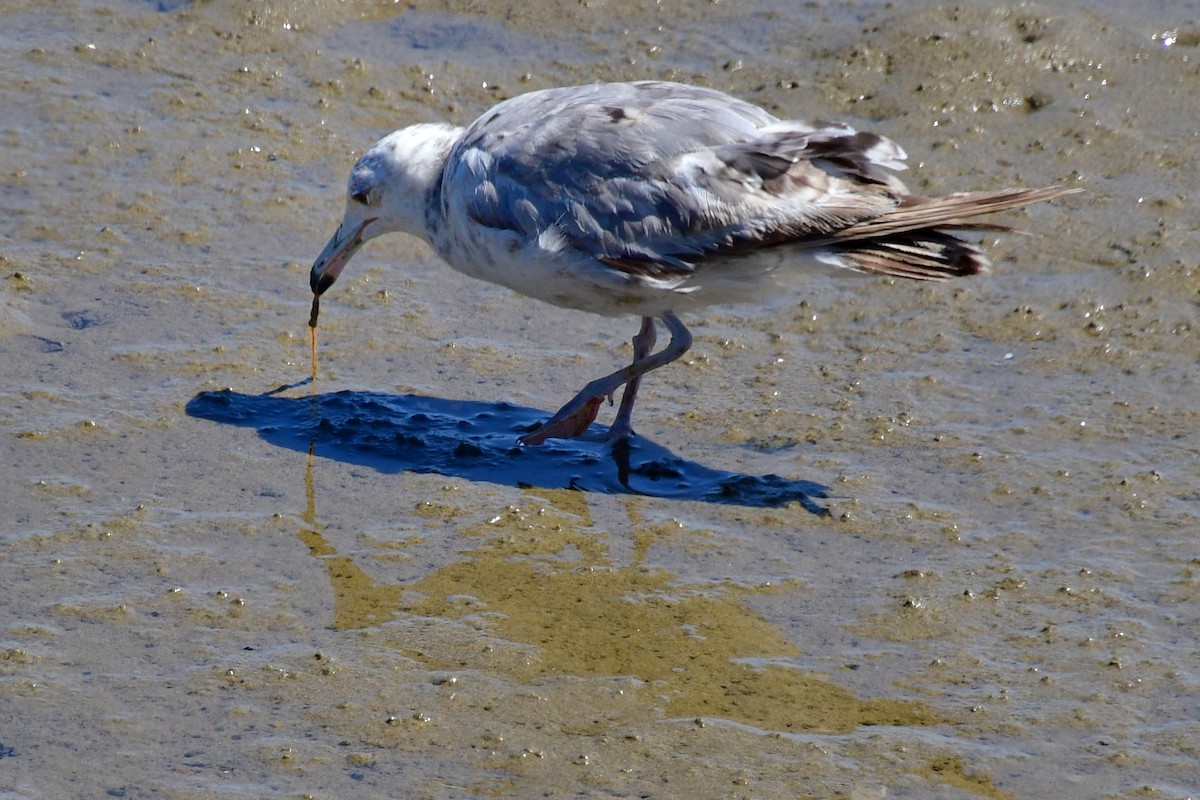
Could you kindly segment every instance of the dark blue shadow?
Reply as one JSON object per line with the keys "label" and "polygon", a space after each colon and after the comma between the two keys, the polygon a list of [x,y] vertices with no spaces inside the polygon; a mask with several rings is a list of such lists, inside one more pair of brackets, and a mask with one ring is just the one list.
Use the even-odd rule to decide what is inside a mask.
{"label": "dark blue shadow", "polygon": [[518,435],[533,429],[548,416],[545,412],[502,403],[494,404],[367,392],[345,391],[294,398],[278,396],[283,387],[264,395],[247,395],[228,390],[200,393],[187,404],[187,413],[196,418],[254,428],[264,440],[282,447],[365,466],[387,473],[406,471],[430,473],[520,487],[569,488],[591,492],[622,493],[760,507],[778,507],[795,501],[814,514],[830,513],[814,500],[828,497],[828,487],[813,482],[788,480],[775,475],[753,476],[715,470],[684,460],[639,435],[613,446],[601,441],[607,429],[595,424],[585,439],[555,440],[539,446],[516,445]]}

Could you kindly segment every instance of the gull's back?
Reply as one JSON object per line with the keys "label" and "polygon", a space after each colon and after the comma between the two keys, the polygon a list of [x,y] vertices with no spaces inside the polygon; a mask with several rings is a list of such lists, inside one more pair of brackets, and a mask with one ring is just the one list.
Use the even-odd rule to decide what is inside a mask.
{"label": "gull's back", "polygon": [[[772,276],[787,260],[932,279],[980,271],[987,265],[977,248],[931,228],[939,222],[965,228],[957,218],[982,213],[961,202],[953,213],[939,214],[932,201],[912,197],[889,170],[903,169],[904,150],[884,137],[837,124],[782,121],[762,109],[712,89],[662,82],[635,82],[559,88],[529,93],[500,103],[469,126],[450,153],[430,209],[430,241],[455,269],[558,305],[610,314],[630,313],[649,316],[723,302],[751,300],[774,288]],[[904,204],[927,209],[914,227],[930,230],[919,242],[910,240],[902,223],[887,227],[882,239],[866,226],[901,209]],[[836,237],[844,235],[851,241],[874,239],[869,257],[857,258],[861,245],[846,245]]]}

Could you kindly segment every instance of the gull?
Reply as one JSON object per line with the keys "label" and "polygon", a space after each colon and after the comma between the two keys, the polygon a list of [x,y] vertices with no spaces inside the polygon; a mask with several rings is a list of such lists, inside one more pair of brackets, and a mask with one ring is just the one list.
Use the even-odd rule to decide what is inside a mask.
{"label": "gull", "polygon": [[[1052,199],[1076,190],[1057,187],[967,192],[929,198],[911,194],[893,172],[905,169],[905,151],[887,137],[839,123],[781,120],[761,108],[712,89],[657,80],[554,88],[522,94],[499,103],[465,128],[440,123],[412,125],[385,136],[357,161],[348,181],[344,219],[310,269],[315,321],[317,301],[366,241],[396,231],[424,239],[452,269],[557,306],[612,316],[641,317],[630,364],[587,385],[543,425],[519,438],[523,445],[582,435],[619,388],[625,387],[608,439],[614,442],[632,435],[632,410],[642,376],[683,356],[693,339],[679,316],[718,304],[760,301],[779,294],[812,267],[935,281],[986,272],[990,264],[978,246],[951,233],[960,230],[1012,230],[979,220],[980,216]],[[671,342],[655,353],[656,321],[666,326]]]}

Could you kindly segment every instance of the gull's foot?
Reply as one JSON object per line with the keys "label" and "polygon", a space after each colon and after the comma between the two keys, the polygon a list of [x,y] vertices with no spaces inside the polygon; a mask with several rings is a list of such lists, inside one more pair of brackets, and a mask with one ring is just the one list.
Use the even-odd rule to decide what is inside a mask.
{"label": "gull's foot", "polygon": [[519,438],[518,443],[525,445],[539,445],[551,438],[574,438],[582,435],[596,418],[601,404],[605,400],[604,396],[597,396],[587,400],[571,411],[572,402],[562,409],[546,423],[537,429]]}
{"label": "gull's foot", "polygon": [[606,443],[613,445],[631,438],[635,435],[631,425],[626,420],[622,425],[622,421],[618,419],[610,429],[606,439]]}

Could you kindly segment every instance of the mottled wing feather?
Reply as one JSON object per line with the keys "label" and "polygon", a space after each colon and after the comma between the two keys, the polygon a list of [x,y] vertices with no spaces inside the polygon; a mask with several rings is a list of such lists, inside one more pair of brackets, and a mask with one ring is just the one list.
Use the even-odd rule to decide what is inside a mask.
{"label": "mottled wing feather", "polygon": [[470,127],[449,159],[455,171],[448,185],[473,187],[464,201],[471,217],[482,225],[517,231],[532,239],[553,227],[571,247],[628,274],[656,277],[687,274],[708,257],[736,254],[767,245],[829,235],[898,206],[904,189],[884,168],[903,168],[904,152],[888,139],[841,125],[782,122],[760,109],[710,89],[645,81],[637,84],[609,84],[533,93],[502,103]]}
{"label": "mottled wing feather", "polygon": [[463,194],[442,202],[462,206],[473,220],[488,227],[518,232],[532,242],[549,233],[552,241],[589,256],[619,272],[653,281],[684,278],[706,265],[777,246],[794,246],[835,267],[921,279],[938,279],[984,271],[989,266],[980,249],[945,232],[954,229],[1007,230],[1002,226],[976,221],[975,217],[1057,197],[1070,191],[1058,188],[967,193],[932,199],[911,196],[891,171],[904,169],[905,152],[889,139],[842,124],[782,121],[756,107],[711,89],[659,82],[557,88],[520,96],[500,104],[469,128],[450,156],[446,185]]}

